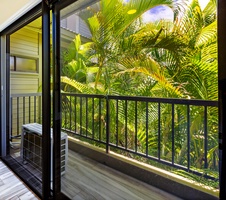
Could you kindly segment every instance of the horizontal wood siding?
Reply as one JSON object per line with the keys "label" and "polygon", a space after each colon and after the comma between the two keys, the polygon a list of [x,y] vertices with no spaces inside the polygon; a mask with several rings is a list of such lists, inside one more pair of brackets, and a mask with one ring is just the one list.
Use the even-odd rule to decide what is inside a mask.
{"label": "horizontal wood siding", "polygon": [[72,15],[62,20],[61,21],[61,27],[65,29],[80,35],[87,38],[91,38],[92,36],[88,27],[84,21],[77,15],[73,14],[75,15]]}
{"label": "horizontal wood siding", "polygon": [[23,77],[11,78],[11,94],[27,93],[31,93],[38,92],[38,89],[39,81],[38,77],[29,77],[29,78],[25,76]]}
{"label": "horizontal wood siding", "polygon": [[39,55],[39,41],[38,32],[35,32],[31,30],[24,28],[21,29],[14,33],[10,36],[10,54],[17,55],[33,57],[38,57]]}
{"label": "horizontal wood siding", "polygon": [[88,37],[86,38],[91,38],[92,36],[87,25],[85,23],[80,17],[79,19],[79,33],[83,36]]}
{"label": "horizontal wood siding", "polygon": [[[40,60],[41,60],[41,56],[39,52],[40,48],[39,33],[37,32],[24,27],[25,28],[20,29],[14,33],[10,36],[10,54],[13,55],[20,57],[24,57],[33,58]],[[26,93],[33,93],[37,92],[39,87],[40,81],[40,74],[36,73],[19,72],[15,71],[17,72],[11,72],[10,87],[11,85],[11,94]],[[40,67],[40,62],[38,62],[38,68],[41,68]],[[37,70],[40,71],[39,69]]]}

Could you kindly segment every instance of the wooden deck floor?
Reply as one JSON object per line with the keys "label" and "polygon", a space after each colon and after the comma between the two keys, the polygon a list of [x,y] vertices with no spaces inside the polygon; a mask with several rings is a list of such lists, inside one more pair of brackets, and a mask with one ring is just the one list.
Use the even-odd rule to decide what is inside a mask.
{"label": "wooden deck floor", "polygon": [[87,200],[87,199],[92,200],[144,200],[180,200],[177,197],[135,179],[101,164],[72,151],[69,150],[69,158],[68,167],[65,175],[62,176],[62,192],[66,194],[72,199]]}
{"label": "wooden deck floor", "polygon": [[[66,173],[62,177],[62,192],[72,199],[77,200],[126,200],[180,200],[176,197],[157,188],[151,186],[126,175],[101,164],[79,154],[69,150],[69,156],[67,168]],[[25,184],[21,182],[19,178],[14,175],[11,170],[9,170],[0,160],[0,200],[4,200],[8,199],[12,200],[16,199],[25,200],[31,200],[39,198],[27,188]]]}
{"label": "wooden deck floor", "polygon": [[22,182],[6,165],[0,160],[0,200],[38,200],[39,198]]}

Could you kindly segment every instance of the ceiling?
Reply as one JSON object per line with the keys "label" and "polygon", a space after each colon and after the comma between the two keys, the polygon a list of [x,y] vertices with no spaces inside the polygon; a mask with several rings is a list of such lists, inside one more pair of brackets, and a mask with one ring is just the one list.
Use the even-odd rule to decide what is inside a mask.
{"label": "ceiling", "polygon": [[19,18],[31,9],[41,2],[41,0],[0,0],[0,32]]}

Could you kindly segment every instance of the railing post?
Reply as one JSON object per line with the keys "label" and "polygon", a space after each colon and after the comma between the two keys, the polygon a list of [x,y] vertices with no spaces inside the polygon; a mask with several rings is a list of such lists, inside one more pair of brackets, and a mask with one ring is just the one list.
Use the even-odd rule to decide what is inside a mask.
{"label": "railing post", "polygon": [[110,137],[109,139],[110,135],[110,123],[109,125],[110,121],[110,119],[109,112],[110,114],[109,109],[110,109],[109,106],[109,100],[107,95],[106,97],[106,153],[109,153],[109,141]]}
{"label": "railing post", "polygon": [[158,160],[162,159],[161,158],[161,104],[162,103],[158,102]]}
{"label": "railing post", "polygon": [[189,173],[190,170],[190,107],[191,106],[187,105],[187,167]]}
{"label": "railing post", "polygon": [[174,165],[175,150],[175,142],[174,139],[175,141],[175,137],[174,122],[175,115],[174,110],[174,104],[172,104],[172,165]]}
{"label": "railing post", "polygon": [[207,169],[208,167],[208,162],[207,158],[208,150],[208,129],[207,114],[207,106],[204,106],[204,168]]}

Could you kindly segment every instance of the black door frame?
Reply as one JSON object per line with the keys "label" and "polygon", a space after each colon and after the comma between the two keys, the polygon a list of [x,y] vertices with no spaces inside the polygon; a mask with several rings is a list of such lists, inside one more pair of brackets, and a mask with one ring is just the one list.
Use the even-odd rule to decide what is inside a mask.
{"label": "black door frame", "polygon": [[[51,125],[51,112],[50,107],[52,110],[53,134],[52,138],[53,150],[52,157],[53,155],[53,162],[52,173],[50,166],[43,166],[43,199],[68,199],[61,191],[61,122],[62,118],[61,111],[61,88],[60,86],[61,82],[60,77],[61,73],[60,60],[60,5],[61,5],[60,1],[50,0],[49,1],[43,0],[42,3],[42,18],[43,22],[42,24],[43,40],[42,45],[43,43],[43,85],[47,86],[43,92],[43,105],[45,104],[45,107],[43,106],[43,113],[48,110],[45,120],[43,114],[43,133],[50,132],[47,134],[43,135],[43,155],[46,154],[43,158],[43,161],[46,161],[51,158],[51,152],[44,152],[51,145],[50,131]],[[53,82],[52,90],[53,99],[51,108],[51,89],[50,76],[51,78],[50,69],[50,32],[50,13],[52,10],[52,64],[53,68],[52,72]],[[51,192],[51,185],[50,176],[51,172],[53,175],[53,187]]]}
{"label": "black door frame", "polygon": [[[217,0],[218,12],[218,56],[218,69],[219,99],[219,167],[220,189],[220,199],[226,199],[226,169],[226,153],[226,129],[225,131],[226,123],[226,108],[225,104],[226,100],[226,58],[224,50],[226,46],[226,39],[225,35],[226,31],[226,1],[222,0]],[[56,47],[54,52],[55,60],[56,65],[54,69],[55,77],[54,85],[56,85],[54,90],[55,94],[54,107],[54,122],[56,123],[55,130],[56,131],[55,138],[59,132],[59,125],[57,128],[58,118],[62,119],[61,118],[60,113],[62,113],[58,110],[60,107],[60,89],[58,86],[60,85],[59,62],[59,55],[60,57],[59,47],[60,39],[59,33],[60,31],[59,22],[60,18],[59,15],[61,9],[75,2],[77,0],[66,0],[57,2],[52,16],[56,15],[55,20],[56,18],[56,27],[53,27],[53,33],[55,30],[55,37],[53,40],[53,44]],[[54,139],[59,142],[59,137]],[[56,179],[57,182],[57,176]]]}
{"label": "black door frame", "polygon": [[[25,172],[27,171],[22,169],[21,165],[14,159],[9,155],[9,144],[10,122],[10,86],[10,70],[9,66],[10,60],[10,35],[31,22],[41,16],[42,12],[42,8],[40,3],[29,11],[24,15],[5,29],[0,33],[0,37],[4,37],[4,43],[5,49],[3,53],[4,54],[5,54],[4,60],[5,60],[4,66],[0,66],[5,68],[4,69],[4,74],[3,74],[5,82],[0,84],[2,84],[3,92],[1,89],[1,111],[3,111],[4,112],[0,114],[5,116],[5,117],[4,121],[1,117],[1,134],[0,132],[1,140],[1,144],[0,149],[1,147],[0,156],[1,158],[5,163],[7,165],[28,185],[29,185],[36,194],[41,197],[40,192],[40,190],[41,182],[32,179],[33,185],[30,185],[28,178],[28,176],[29,178],[31,173],[27,172]],[[4,126],[4,131],[3,129]]]}
{"label": "black door frame", "polygon": [[48,1],[43,0],[42,3],[42,198],[45,199],[50,199],[53,195],[51,191],[51,135],[51,131],[50,133],[51,127],[51,99],[50,76],[50,6],[48,5]]}
{"label": "black door frame", "polygon": [[[45,103],[45,108],[50,105],[50,74],[49,70],[50,62],[50,48],[49,44],[50,40],[50,33],[49,22],[51,6],[53,7],[53,57],[54,85],[55,85],[53,93],[53,137],[55,142],[54,145],[54,169],[53,178],[54,186],[53,193],[51,193],[50,184],[50,165],[44,167],[44,173],[48,177],[44,177],[43,186],[43,195],[44,193],[48,199],[60,193],[59,159],[59,149],[60,129],[59,121],[61,120],[60,89],[59,79],[60,69],[60,50],[59,44],[60,40],[59,31],[59,20],[60,22],[59,13],[60,9],[76,1],[77,0],[52,1],[43,0],[42,3],[43,27],[43,38],[47,43],[44,42],[45,48],[42,50],[46,53],[43,58],[43,84],[47,83],[47,87],[43,93],[44,97],[43,103]],[[220,199],[226,199],[226,125],[226,77],[226,58],[225,54],[226,42],[226,1],[222,0],[218,0],[218,66],[219,100],[219,162],[220,170],[219,168],[220,176]],[[45,116],[46,122],[44,119],[45,124],[43,124],[43,134],[46,130],[45,140],[43,149],[47,148],[51,141],[50,136],[49,138],[51,112],[47,112],[47,116]],[[12,28],[12,26],[19,27],[23,21],[27,19],[27,15],[24,16],[0,33],[0,36],[9,32]],[[46,155],[46,150],[44,154],[45,156],[44,160],[50,159],[50,150]],[[3,143],[2,139],[3,137],[1,131],[1,143]],[[44,113],[47,111],[43,109]],[[2,147],[2,146],[0,153],[2,153]],[[2,97],[2,90],[1,95]]]}
{"label": "black door frame", "polygon": [[53,182],[54,188],[53,187],[54,195],[58,197],[62,195],[61,192],[61,158],[61,152],[60,148],[61,144],[61,123],[62,119],[61,108],[61,82],[60,78],[61,74],[60,57],[60,10],[56,8],[58,7],[55,5],[53,5],[52,12],[52,51],[53,59],[52,57],[53,65],[53,118],[53,138],[54,142],[53,149],[53,155],[54,160],[53,165],[53,170],[54,178]]}

